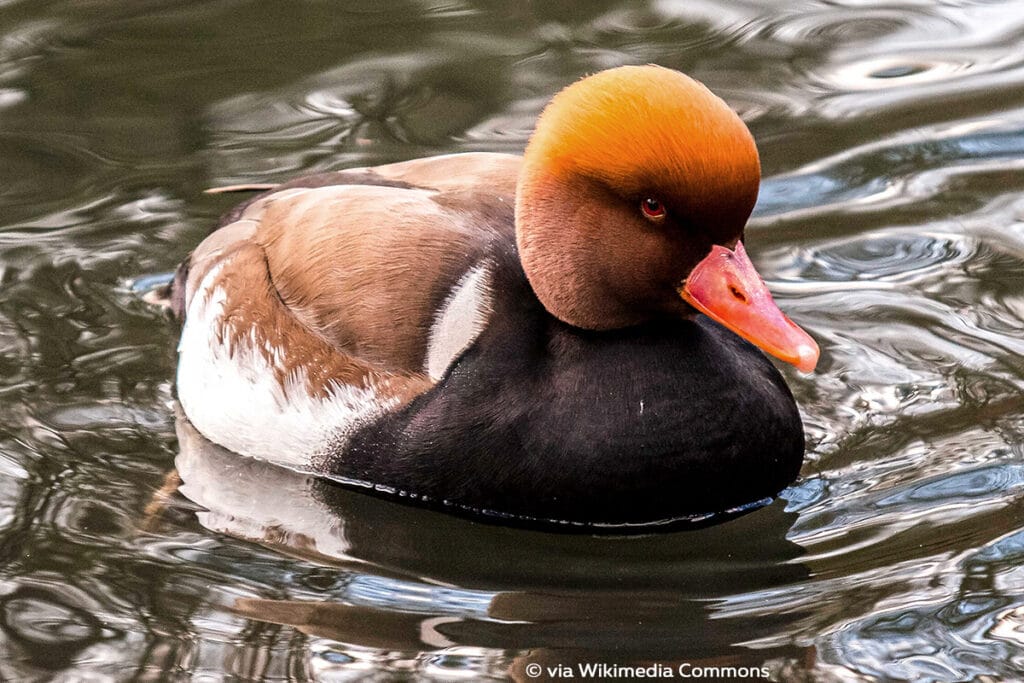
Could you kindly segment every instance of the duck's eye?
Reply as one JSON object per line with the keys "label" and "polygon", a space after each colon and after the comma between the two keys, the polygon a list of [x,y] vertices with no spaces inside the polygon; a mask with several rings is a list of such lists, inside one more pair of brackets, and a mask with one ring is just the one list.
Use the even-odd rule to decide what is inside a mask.
{"label": "duck's eye", "polygon": [[663,204],[656,199],[648,197],[641,201],[641,210],[644,216],[651,220],[660,220],[664,218],[666,214],[666,210]]}

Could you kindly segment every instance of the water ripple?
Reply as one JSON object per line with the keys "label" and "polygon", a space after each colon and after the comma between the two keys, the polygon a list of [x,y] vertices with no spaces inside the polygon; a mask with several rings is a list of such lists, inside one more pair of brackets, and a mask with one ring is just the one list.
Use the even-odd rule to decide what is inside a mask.
{"label": "water ripple", "polygon": [[959,234],[922,234],[918,231],[879,231],[851,239],[845,240],[816,249],[801,269],[800,276],[819,283],[836,282],[869,282],[901,284],[922,283],[934,277],[946,277],[962,270],[964,264],[976,255],[977,244]]}
{"label": "water ripple", "polygon": [[803,169],[766,179],[762,187],[755,215],[765,217],[809,211],[809,216],[837,210],[858,210],[867,205],[877,211],[890,210],[896,205],[917,202],[939,195],[960,175],[995,169],[1007,169],[1007,161],[1018,161],[1024,158],[1024,110],[1015,110],[994,118],[899,132],[885,139],[849,149],[831,157],[817,160]]}
{"label": "water ripple", "polygon": [[[862,115],[875,115],[883,107],[914,106],[941,97],[961,97],[965,91],[988,88],[1020,78],[1024,56],[1017,43],[1021,22],[1020,12],[1010,2],[968,8],[901,9],[895,17],[892,12],[872,18],[871,13],[879,11],[868,8],[854,11],[857,18],[880,23],[867,31],[869,40],[862,41],[856,36],[845,36],[831,52],[827,63],[810,67],[807,83],[824,93],[816,110],[828,119]],[[813,15],[796,22],[785,22],[786,30],[779,32],[784,37],[795,29],[797,37],[814,35],[817,26]],[[824,22],[837,21],[833,16],[820,18]],[[801,31],[799,27],[804,21],[810,26]],[[856,26],[859,21],[848,21],[847,25]]]}
{"label": "water ripple", "polygon": [[[455,87],[447,82],[452,59],[438,50],[422,50],[404,55],[364,57],[290,86],[283,92],[249,94],[218,104],[209,114],[216,131],[213,142],[218,151],[216,172],[220,177],[252,179],[262,174],[261,166],[268,163],[264,151],[269,145],[303,150],[270,158],[276,175],[316,167],[320,160],[336,164],[358,165],[388,159],[397,144],[414,145],[425,149],[448,144],[477,124],[503,95],[498,84],[481,79],[475,98],[467,98],[462,85]],[[467,47],[462,60],[486,73],[494,60],[504,59],[502,52],[518,48],[491,43],[487,52],[462,38],[459,42]],[[481,91],[493,91],[490,99],[479,96]]]}
{"label": "water ripple", "polygon": [[[726,0],[509,4],[422,0],[387,6],[366,0],[328,9],[320,4],[150,2],[0,3],[0,533],[0,679],[210,677],[271,680],[313,676],[457,678],[519,675],[525,662],[633,654],[647,662],[686,654],[775,667],[799,676],[924,680],[1021,679],[1024,606],[1021,523],[1024,393],[1024,15],[1014,2],[810,2],[794,5]],[[124,283],[140,273],[170,272],[236,197],[205,197],[203,187],[450,152],[521,150],[545,101],[564,84],[599,68],[648,61],[679,68],[705,81],[749,121],[767,173],[747,245],[782,307],[822,342],[822,363],[812,376],[783,368],[801,406],[811,449],[801,479],[777,505],[705,531],[627,539],[566,538],[452,521],[353,495],[332,497],[295,474],[289,483],[227,462],[218,480],[206,458],[189,461],[169,421],[175,328],[139,302]],[[324,519],[325,500],[342,511]]]}

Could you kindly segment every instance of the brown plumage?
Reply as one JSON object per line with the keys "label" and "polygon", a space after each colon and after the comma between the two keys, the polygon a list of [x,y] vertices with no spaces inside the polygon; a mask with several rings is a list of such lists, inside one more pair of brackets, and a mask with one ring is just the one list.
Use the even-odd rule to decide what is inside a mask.
{"label": "brown plumage", "polygon": [[[231,262],[218,276],[218,284],[226,288],[228,312],[224,329],[217,332],[235,343],[257,327],[269,345],[288,350],[278,378],[282,383],[299,362],[309,371],[310,391],[320,394],[331,377],[346,383],[362,383],[367,372],[408,378],[408,387],[423,389],[429,386],[423,371],[427,342],[436,309],[459,278],[498,233],[513,231],[514,186],[520,159],[507,154],[471,154],[418,160],[376,168],[370,177],[360,168],[281,185],[228,216],[231,221],[210,235],[191,255],[182,307],[186,310],[201,281],[215,265]],[[348,184],[368,180],[391,185]]]}

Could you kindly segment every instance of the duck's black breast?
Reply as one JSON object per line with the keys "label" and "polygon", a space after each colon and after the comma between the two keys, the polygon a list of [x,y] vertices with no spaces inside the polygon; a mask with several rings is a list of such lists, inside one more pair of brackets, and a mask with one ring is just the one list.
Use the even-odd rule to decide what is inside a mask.
{"label": "duck's black breast", "polygon": [[594,524],[642,524],[725,510],[776,494],[796,478],[804,453],[804,435],[796,405],[780,374],[759,350],[706,318],[599,333],[577,330],[551,317],[533,295],[520,271],[510,267],[495,275],[495,311],[488,326],[435,387],[398,412],[386,416],[354,433],[344,450],[330,455],[322,465],[330,475],[389,487],[458,510],[518,518]]}

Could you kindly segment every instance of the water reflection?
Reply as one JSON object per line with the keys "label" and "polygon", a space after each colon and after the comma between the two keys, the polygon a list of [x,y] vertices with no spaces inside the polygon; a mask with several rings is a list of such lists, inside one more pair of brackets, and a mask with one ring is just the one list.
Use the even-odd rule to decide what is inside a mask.
{"label": "water reflection", "polygon": [[180,416],[177,425],[181,453],[176,460],[182,493],[203,509],[196,516],[207,529],[260,543],[267,548],[340,572],[320,578],[313,587],[294,585],[273,598],[238,599],[231,610],[250,619],[293,627],[351,658],[337,666],[359,666],[349,647],[413,651],[460,647],[509,649],[531,653],[540,648],[569,661],[601,658],[611,649],[628,660],[649,658],[684,661],[709,652],[731,652],[731,642],[758,638],[774,619],[707,620],[707,601],[737,592],[796,582],[806,577],[806,570],[796,559],[802,551],[784,536],[797,517],[775,505],[717,529],[633,538],[572,537],[490,526],[380,500],[257,461],[240,458],[205,440]]}

